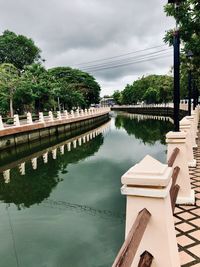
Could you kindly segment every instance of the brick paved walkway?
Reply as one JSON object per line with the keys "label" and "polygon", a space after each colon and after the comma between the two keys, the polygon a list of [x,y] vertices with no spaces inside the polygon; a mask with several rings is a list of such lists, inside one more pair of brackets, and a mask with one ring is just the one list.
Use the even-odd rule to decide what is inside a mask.
{"label": "brick paved walkway", "polygon": [[175,209],[175,213],[174,217],[175,221],[175,227],[177,236],[177,240],[179,248],[179,252],[181,261],[181,267],[189,267],[191,266],[196,267],[200,267],[200,133],[199,133],[197,142],[198,148],[194,150],[194,155],[197,161],[197,168],[190,168],[190,172],[192,188],[195,190],[196,202],[195,206],[177,205]]}

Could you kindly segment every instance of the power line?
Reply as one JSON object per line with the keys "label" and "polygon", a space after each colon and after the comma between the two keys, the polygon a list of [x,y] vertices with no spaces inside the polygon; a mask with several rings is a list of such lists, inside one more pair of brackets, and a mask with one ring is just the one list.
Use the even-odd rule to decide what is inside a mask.
{"label": "power line", "polygon": [[122,57],[132,54],[134,54],[149,50],[156,49],[154,48],[159,48],[165,46],[164,44],[162,45],[156,46],[140,50],[138,50],[131,52],[123,54],[110,57],[101,59],[98,59],[90,61],[80,63],[76,64],[76,66],[80,66],[81,64],[81,66],[86,64],[100,61],[105,61],[111,59]]}
{"label": "power line", "polygon": [[122,64],[123,63],[127,63],[135,59],[145,59],[145,58],[150,56],[153,55],[163,54],[163,52],[169,51],[173,51],[170,49],[163,49],[161,50],[152,52],[147,54],[139,55],[133,57],[123,58],[125,59],[120,59],[108,62],[102,64],[102,63],[94,65],[87,65],[84,67],[82,68],[85,69],[94,68],[107,66],[112,65],[118,63]]}
{"label": "power line", "polygon": [[[115,65],[107,67],[92,68],[82,69],[84,71],[94,72],[104,70],[118,68],[130,65],[132,65],[143,62],[147,62],[158,59],[161,59],[161,55],[157,55],[152,57],[152,56],[145,59],[135,61],[127,63]],[[166,55],[170,52],[168,52],[164,54],[163,53],[162,58],[164,57],[168,57],[172,55],[168,54],[170,55]]]}

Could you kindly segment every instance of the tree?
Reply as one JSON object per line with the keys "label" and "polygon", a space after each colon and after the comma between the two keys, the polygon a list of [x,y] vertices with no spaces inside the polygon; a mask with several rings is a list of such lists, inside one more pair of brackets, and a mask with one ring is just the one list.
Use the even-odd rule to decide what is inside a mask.
{"label": "tree", "polygon": [[88,107],[93,103],[99,103],[100,88],[99,84],[95,81],[94,77],[85,72],[81,71],[77,69],[73,69],[69,67],[57,67],[48,70],[49,74],[54,78],[57,84],[57,92],[60,96],[61,100],[64,106],[66,100],[65,93],[68,94],[73,91],[74,92],[79,92],[79,96],[82,95],[84,101],[83,101],[81,106],[84,107]]}
{"label": "tree", "polygon": [[27,65],[29,65],[39,60],[40,60],[40,49],[36,46],[32,40],[22,35],[17,35],[13,32],[7,30],[2,33],[4,34],[0,36],[0,64],[3,63],[9,63],[14,65],[17,69],[22,70]]}
{"label": "tree", "polygon": [[146,91],[143,97],[143,98],[146,102],[147,104],[156,103],[158,102],[158,91],[155,89],[151,87],[149,87]]}
{"label": "tree", "polygon": [[20,80],[19,73],[19,72],[16,67],[12,64],[9,64],[5,63],[0,65],[0,98],[5,102],[9,102],[10,111],[10,115],[12,118],[14,114],[13,103],[14,94],[18,85]]}
{"label": "tree", "polygon": [[114,91],[113,96],[115,102],[119,105],[121,105],[122,101],[122,95],[120,91],[119,90],[115,90],[117,91]]}
{"label": "tree", "polygon": [[[187,72],[188,66],[187,68],[188,59],[186,58],[186,54],[190,49],[193,53],[192,64],[192,70],[193,76],[196,80],[199,86],[200,84],[200,64],[199,66],[200,58],[200,4],[199,0],[186,0],[182,2],[177,10],[174,5],[169,4],[165,6],[165,11],[167,16],[172,16],[179,21],[179,28],[181,41],[182,45],[181,56],[181,86],[184,86],[185,90],[182,90],[183,95],[187,94],[185,89],[187,88]],[[170,45],[172,45],[174,30],[170,29],[166,34],[163,40]]]}

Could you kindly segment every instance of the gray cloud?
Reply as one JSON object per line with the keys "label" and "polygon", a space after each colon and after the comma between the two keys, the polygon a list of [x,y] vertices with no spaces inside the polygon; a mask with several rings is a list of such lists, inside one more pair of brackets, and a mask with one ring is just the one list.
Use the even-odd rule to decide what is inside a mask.
{"label": "gray cloud", "polygon": [[[42,50],[42,55],[46,60],[46,67],[60,66],[75,66],[79,63],[118,55],[161,44],[165,31],[174,25],[173,19],[166,17],[163,10],[163,5],[168,1],[164,0],[153,0],[149,1],[145,0],[83,0],[36,0],[32,1],[22,0],[0,0],[0,31],[8,29],[32,38],[35,42]],[[131,65],[125,67],[99,71],[100,72],[91,72],[103,87],[103,93],[107,90],[110,94],[113,89],[117,89],[120,81],[127,81],[127,77],[133,77],[134,79],[144,73],[166,73],[170,67],[171,63],[171,58],[163,58],[163,59]],[[121,87],[125,86],[125,83],[120,82]],[[108,87],[112,84],[112,88]]]}

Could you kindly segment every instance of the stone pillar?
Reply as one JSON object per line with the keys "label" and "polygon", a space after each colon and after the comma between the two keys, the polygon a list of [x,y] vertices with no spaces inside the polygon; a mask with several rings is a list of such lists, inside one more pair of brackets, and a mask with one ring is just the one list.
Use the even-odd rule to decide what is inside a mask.
{"label": "stone pillar", "polygon": [[52,150],[52,158],[55,160],[57,157],[57,149],[56,148]]}
{"label": "stone pillar", "polygon": [[192,136],[193,148],[197,148],[196,139],[197,135],[196,134],[196,130],[194,124],[194,116],[190,115],[192,116],[186,116],[186,120],[187,119],[190,121],[191,125],[191,132]]}
{"label": "stone pillar", "polygon": [[65,119],[68,119],[69,118],[67,110],[64,110],[64,115]]}
{"label": "stone pillar", "polygon": [[29,111],[27,114],[27,124],[33,124],[32,117],[32,115]]}
{"label": "stone pillar", "polygon": [[75,111],[71,110],[71,118],[72,118],[76,117],[74,116],[74,112]]}
{"label": "stone pillar", "polygon": [[180,122],[180,130],[183,131],[187,133],[186,138],[186,146],[187,152],[188,166],[191,167],[196,167],[196,159],[194,159],[192,144],[191,126],[191,124],[189,120],[184,117]]}
{"label": "stone pillar", "polygon": [[39,122],[44,123],[44,117],[43,112],[39,112]]}
{"label": "stone pillar", "polygon": [[33,170],[36,170],[37,168],[37,158],[33,158],[32,160],[31,158],[31,162]]}
{"label": "stone pillar", "polygon": [[60,146],[60,151],[61,155],[64,155],[64,145]]}
{"label": "stone pillar", "polygon": [[48,152],[44,153],[42,157],[43,157],[43,160],[45,164],[48,163]]}
{"label": "stone pillar", "polygon": [[196,110],[192,110],[191,114],[194,118],[194,132],[195,130],[197,135],[198,131],[198,121],[197,110],[195,109]]}
{"label": "stone pillar", "polygon": [[19,170],[21,175],[25,175],[25,162],[20,164],[19,165]]}
{"label": "stone pillar", "polygon": [[71,143],[67,143],[67,150],[70,151],[71,151]]}
{"label": "stone pillar", "polygon": [[78,143],[80,147],[82,143],[82,139],[80,138],[79,137],[78,142]]}
{"label": "stone pillar", "polygon": [[83,143],[86,143],[86,136],[83,136]]}
{"label": "stone pillar", "polygon": [[55,120],[54,119],[52,111],[49,111],[49,120],[51,121]]}
{"label": "stone pillar", "polygon": [[151,213],[151,217],[144,234],[132,264],[132,267],[138,266],[141,254],[146,250],[152,254],[154,258],[154,266],[163,267],[180,267],[180,263],[173,217],[170,196],[171,179],[172,169],[166,165],[161,163],[148,155],[141,161],[141,162],[128,170],[122,177],[122,184],[121,193],[127,196],[126,213],[126,236],[127,236],[139,212],[145,208]]}
{"label": "stone pillar", "polygon": [[73,143],[73,147],[76,148],[77,146],[77,140],[74,140]]}
{"label": "stone pillar", "polygon": [[62,119],[61,114],[61,112],[59,111],[57,111],[57,119],[60,120]]}
{"label": "stone pillar", "polygon": [[2,121],[2,116],[0,114],[0,130],[3,130],[4,128],[3,119]]}
{"label": "stone pillar", "polygon": [[19,116],[20,115],[16,114],[14,116],[14,126],[20,126]]}
{"label": "stone pillar", "polygon": [[5,183],[9,183],[10,181],[10,169],[3,171],[3,176]]}
{"label": "stone pillar", "polygon": [[191,189],[189,170],[188,166],[188,162],[187,153],[188,153],[186,140],[187,134],[186,132],[168,132],[166,136],[166,142],[168,145],[167,154],[167,158],[168,160],[176,147],[180,150],[177,156],[173,167],[179,166],[180,170],[177,181],[177,183],[180,187],[179,194],[178,192],[177,204],[194,204],[195,201],[194,190]]}
{"label": "stone pillar", "polygon": [[79,111],[79,109],[77,109],[76,114],[77,118],[78,117],[80,116]]}

